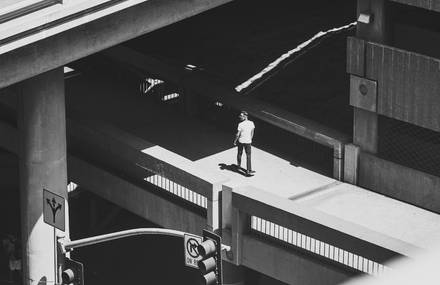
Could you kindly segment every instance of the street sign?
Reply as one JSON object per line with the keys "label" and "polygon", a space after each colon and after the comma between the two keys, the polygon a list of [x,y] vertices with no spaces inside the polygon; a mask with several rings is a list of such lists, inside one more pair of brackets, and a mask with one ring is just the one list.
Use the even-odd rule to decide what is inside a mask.
{"label": "street sign", "polygon": [[184,238],[185,263],[185,265],[190,267],[197,268],[198,268],[198,262],[201,258],[197,249],[198,245],[202,242],[202,237],[200,236],[185,233]]}
{"label": "street sign", "polygon": [[62,197],[43,188],[43,204],[44,222],[62,231],[65,231],[65,199]]}

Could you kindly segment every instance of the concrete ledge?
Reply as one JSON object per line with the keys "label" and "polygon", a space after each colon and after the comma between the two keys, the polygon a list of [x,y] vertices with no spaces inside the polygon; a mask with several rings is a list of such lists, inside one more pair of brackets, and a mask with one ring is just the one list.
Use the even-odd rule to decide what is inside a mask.
{"label": "concrete ledge", "polygon": [[308,207],[304,207],[299,204],[286,199],[282,199],[267,192],[251,187],[244,187],[235,191],[232,195],[232,200],[233,208],[249,215],[254,215],[272,222],[279,225],[299,232],[306,235],[378,262],[383,263],[393,258],[401,255],[411,257],[419,248],[413,245],[355,224],[324,213]]}

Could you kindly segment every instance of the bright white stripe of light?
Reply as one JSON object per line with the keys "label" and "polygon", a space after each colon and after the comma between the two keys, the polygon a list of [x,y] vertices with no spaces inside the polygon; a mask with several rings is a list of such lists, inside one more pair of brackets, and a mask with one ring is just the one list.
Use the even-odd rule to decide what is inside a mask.
{"label": "bright white stripe of light", "polygon": [[341,27],[331,29],[324,32],[320,31],[308,40],[302,43],[295,48],[282,55],[277,59],[264,68],[264,69],[246,81],[235,87],[235,91],[239,92],[248,87],[255,81],[261,78],[262,76],[276,67],[283,61],[289,57],[305,48],[315,40],[329,33],[337,32],[338,31],[349,28],[357,24],[357,22],[353,22],[349,24]]}

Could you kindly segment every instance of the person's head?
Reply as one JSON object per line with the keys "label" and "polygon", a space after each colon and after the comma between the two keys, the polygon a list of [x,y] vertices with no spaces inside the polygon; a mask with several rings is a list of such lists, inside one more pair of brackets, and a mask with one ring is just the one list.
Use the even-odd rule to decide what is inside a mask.
{"label": "person's head", "polygon": [[247,119],[248,117],[248,113],[245,111],[241,111],[241,114],[240,112],[239,117],[240,121],[243,121]]}

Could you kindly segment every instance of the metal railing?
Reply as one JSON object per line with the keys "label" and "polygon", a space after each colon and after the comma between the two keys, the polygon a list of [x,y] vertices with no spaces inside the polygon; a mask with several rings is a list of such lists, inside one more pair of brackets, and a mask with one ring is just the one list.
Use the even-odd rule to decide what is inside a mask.
{"label": "metal railing", "polygon": [[157,174],[144,178],[144,180],[164,190],[196,205],[206,209],[208,208],[208,202],[206,197],[183,186],[175,182],[174,182],[167,178]]}
{"label": "metal railing", "polygon": [[384,265],[352,252],[311,237],[307,235],[269,221],[255,216],[251,216],[251,223],[250,228],[255,231],[271,237],[304,250],[341,264],[370,275],[378,276],[391,269]]}

